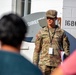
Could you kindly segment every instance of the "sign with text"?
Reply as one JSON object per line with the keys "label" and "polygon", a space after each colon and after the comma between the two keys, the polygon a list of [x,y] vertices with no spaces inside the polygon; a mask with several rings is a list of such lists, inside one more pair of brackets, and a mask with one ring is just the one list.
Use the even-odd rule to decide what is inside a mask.
{"label": "sign with text", "polygon": [[27,21],[28,27],[28,32],[26,36],[25,41],[30,42],[34,42],[36,37],[36,35],[41,28],[42,28],[40,24],[39,25],[39,20],[46,18],[45,17],[45,12],[35,12],[37,13],[33,13],[25,16],[22,18]]}
{"label": "sign with text", "polygon": [[75,18],[73,19],[68,18],[70,19],[65,19],[63,22],[63,28],[76,28],[76,19]]}

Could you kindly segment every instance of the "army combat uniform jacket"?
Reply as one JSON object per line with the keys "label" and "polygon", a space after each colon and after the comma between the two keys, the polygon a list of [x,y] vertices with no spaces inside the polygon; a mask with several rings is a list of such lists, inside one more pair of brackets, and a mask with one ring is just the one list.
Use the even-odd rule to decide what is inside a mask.
{"label": "army combat uniform jacket", "polygon": [[[69,49],[69,42],[67,37],[64,31],[64,30],[61,29],[57,26],[54,27],[56,28],[52,28],[48,29],[48,27],[45,27],[40,30],[36,36],[35,47],[34,53],[33,56],[33,63],[37,65],[40,64],[50,66],[56,66],[54,67],[58,66],[58,63],[59,65],[61,61],[60,52],[61,49],[66,52],[64,53],[68,56],[70,54]],[[49,48],[52,47],[53,49],[53,54],[49,54]]]}

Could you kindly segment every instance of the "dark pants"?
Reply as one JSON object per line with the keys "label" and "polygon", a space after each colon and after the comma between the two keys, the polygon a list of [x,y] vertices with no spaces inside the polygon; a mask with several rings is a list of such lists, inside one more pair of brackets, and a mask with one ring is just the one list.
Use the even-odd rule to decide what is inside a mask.
{"label": "dark pants", "polygon": [[39,65],[39,67],[43,73],[43,75],[50,75],[56,67],[43,65]]}

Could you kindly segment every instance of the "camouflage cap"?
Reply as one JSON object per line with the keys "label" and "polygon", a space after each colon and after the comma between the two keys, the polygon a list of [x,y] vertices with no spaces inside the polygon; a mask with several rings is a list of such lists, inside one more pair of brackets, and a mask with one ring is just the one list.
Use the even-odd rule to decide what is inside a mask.
{"label": "camouflage cap", "polygon": [[46,13],[46,17],[55,18],[57,17],[57,11],[55,10],[48,10]]}

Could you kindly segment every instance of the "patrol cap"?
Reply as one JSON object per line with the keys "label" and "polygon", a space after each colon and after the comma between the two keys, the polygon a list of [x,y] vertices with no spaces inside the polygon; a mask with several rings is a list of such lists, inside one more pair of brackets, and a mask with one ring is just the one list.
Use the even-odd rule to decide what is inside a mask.
{"label": "patrol cap", "polygon": [[46,17],[55,18],[57,17],[57,11],[55,10],[48,10],[46,13]]}

